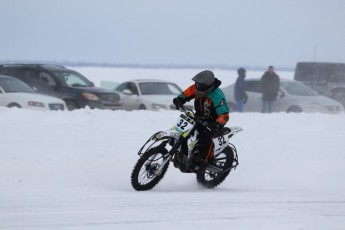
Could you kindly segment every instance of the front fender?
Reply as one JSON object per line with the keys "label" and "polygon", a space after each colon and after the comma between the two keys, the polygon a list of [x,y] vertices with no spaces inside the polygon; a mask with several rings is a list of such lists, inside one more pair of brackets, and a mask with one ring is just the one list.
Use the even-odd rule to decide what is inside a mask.
{"label": "front fender", "polygon": [[164,147],[168,142],[170,138],[178,139],[180,134],[175,130],[173,129],[168,129],[170,130],[161,131],[157,132],[150,137],[141,148],[137,154],[141,156],[144,153],[150,148],[162,145]]}
{"label": "front fender", "polygon": [[158,132],[151,137],[153,139],[159,140],[161,139],[173,137],[173,138],[178,139],[180,135],[177,131],[173,129],[171,129],[167,130]]}

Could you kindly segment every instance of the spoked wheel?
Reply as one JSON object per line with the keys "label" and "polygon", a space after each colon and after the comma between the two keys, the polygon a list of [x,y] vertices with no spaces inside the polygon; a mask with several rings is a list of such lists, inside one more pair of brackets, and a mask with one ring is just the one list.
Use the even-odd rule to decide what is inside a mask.
{"label": "spoked wheel", "polygon": [[167,149],[160,147],[155,147],[150,149],[142,155],[136,164],[132,172],[131,178],[131,182],[134,189],[138,191],[142,191],[151,189],[158,184],[165,174],[169,166],[169,162],[162,168],[160,173],[159,171],[163,163],[167,156]]}
{"label": "spoked wheel", "polygon": [[221,183],[223,182],[230,172],[234,159],[234,154],[231,148],[225,148],[224,151],[217,155],[211,163],[204,169],[200,170],[197,174],[197,181],[204,186],[208,188],[213,188],[217,186]]}

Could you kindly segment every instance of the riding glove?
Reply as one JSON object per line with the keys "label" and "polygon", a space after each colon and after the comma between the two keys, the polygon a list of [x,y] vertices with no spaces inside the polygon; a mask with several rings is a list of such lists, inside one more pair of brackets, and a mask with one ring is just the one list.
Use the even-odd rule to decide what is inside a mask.
{"label": "riding glove", "polygon": [[177,110],[186,102],[183,98],[178,96],[179,97],[177,97],[173,99],[173,103],[176,107]]}

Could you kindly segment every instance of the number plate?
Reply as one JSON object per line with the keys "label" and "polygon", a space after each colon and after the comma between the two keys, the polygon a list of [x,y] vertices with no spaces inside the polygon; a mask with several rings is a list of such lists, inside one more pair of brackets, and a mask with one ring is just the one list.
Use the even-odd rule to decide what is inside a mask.
{"label": "number plate", "polygon": [[192,119],[183,114],[181,114],[177,121],[175,129],[182,135],[187,133],[186,132],[194,127],[195,123],[196,122]]}
{"label": "number plate", "polygon": [[221,136],[213,139],[214,145],[214,150],[217,151],[221,150],[222,149],[227,146],[228,142],[229,139],[227,135],[223,135],[225,136]]}

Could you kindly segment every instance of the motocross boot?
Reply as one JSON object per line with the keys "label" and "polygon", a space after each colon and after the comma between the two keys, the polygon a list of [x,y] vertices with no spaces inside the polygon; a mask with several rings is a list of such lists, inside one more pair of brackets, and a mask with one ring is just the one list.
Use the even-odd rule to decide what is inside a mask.
{"label": "motocross boot", "polygon": [[198,161],[195,166],[194,169],[195,172],[199,171],[206,168],[207,166],[211,164],[216,165],[216,161],[213,155],[211,159],[210,157],[207,161],[204,159],[199,158]]}
{"label": "motocross boot", "polygon": [[196,172],[197,172],[201,170],[206,168],[207,166],[207,162],[206,164],[205,160],[201,159],[200,158],[196,164],[195,165],[193,169],[195,173]]}
{"label": "motocross boot", "polygon": [[195,165],[197,165],[200,158],[200,153],[199,149],[194,149],[188,157],[186,163],[186,168],[191,170],[194,171],[194,169]]}

